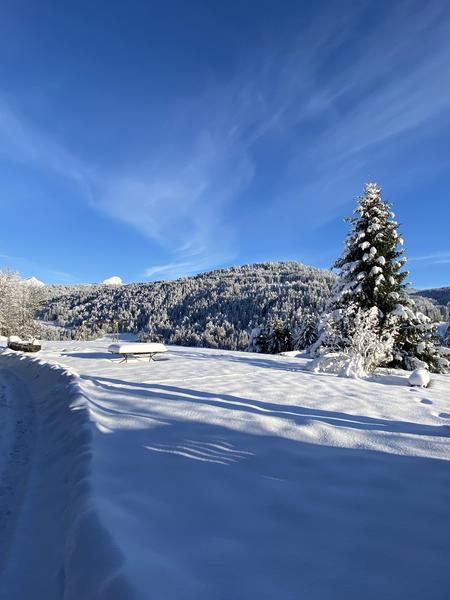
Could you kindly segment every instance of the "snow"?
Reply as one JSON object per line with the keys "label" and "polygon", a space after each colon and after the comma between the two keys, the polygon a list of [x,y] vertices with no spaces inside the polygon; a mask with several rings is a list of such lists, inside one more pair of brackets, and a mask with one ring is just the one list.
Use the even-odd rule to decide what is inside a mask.
{"label": "snow", "polygon": [[122,285],[123,283],[122,279],[118,276],[113,276],[111,277],[106,279],[102,281],[102,284],[109,285]]}
{"label": "snow", "polygon": [[411,386],[428,387],[431,380],[429,372],[424,368],[420,368],[413,371],[409,377],[409,382]]}
{"label": "snow", "polygon": [[400,304],[399,304],[395,306],[395,308],[391,311],[391,315],[394,316],[398,317],[401,319],[405,319],[405,320],[409,317],[410,313],[410,311],[404,306]]}
{"label": "snow", "polygon": [[108,351],[112,353],[119,354],[159,353],[163,353],[167,351],[166,347],[161,343],[113,343],[108,346]]}
{"label": "snow", "polygon": [[[448,596],[450,548],[450,376],[436,375],[428,389],[408,387],[408,372],[382,370],[365,381],[309,372],[305,356],[277,356],[177,347],[152,362],[118,363],[107,351],[109,339],[92,342],[49,342],[35,359],[6,351],[0,356],[1,416],[5,422],[1,444],[16,444],[17,456],[1,445],[1,499],[0,534],[0,597],[44,599],[82,599],[245,600],[294,600],[304,596],[311,600],[378,598],[445,600]],[[19,503],[11,495],[17,488],[22,498]]]}

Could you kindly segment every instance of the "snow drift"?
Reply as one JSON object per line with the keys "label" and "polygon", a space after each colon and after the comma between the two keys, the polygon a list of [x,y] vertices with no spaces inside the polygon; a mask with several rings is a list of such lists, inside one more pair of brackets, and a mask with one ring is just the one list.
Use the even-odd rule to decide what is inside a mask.
{"label": "snow drift", "polygon": [[13,456],[0,470],[5,490],[1,495],[3,512],[0,517],[2,536],[0,542],[0,598],[33,598],[41,600],[80,600],[96,600],[120,597],[133,597],[121,573],[123,559],[102,524],[91,489],[91,456],[92,428],[88,405],[77,375],[70,370],[5,351],[1,356],[0,379],[18,394],[9,404],[18,425],[27,424],[19,443],[2,456]]}

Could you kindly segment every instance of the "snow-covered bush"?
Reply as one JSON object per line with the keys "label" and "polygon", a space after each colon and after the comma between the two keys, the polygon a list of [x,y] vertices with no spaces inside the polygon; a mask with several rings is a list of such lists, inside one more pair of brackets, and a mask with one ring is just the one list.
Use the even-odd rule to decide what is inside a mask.
{"label": "snow-covered bush", "polygon": [[328,372],[343,376],[354,377],[364,377],[371,373],[379,366],[391,362],[395,339],[392,331],[382,330],[379,310],[375,307],[365,310],[354,303],[344,308],[338,309],[326,314],[322,322],[321,337],[318,343],[317,355],[310,368],[317,372]]}

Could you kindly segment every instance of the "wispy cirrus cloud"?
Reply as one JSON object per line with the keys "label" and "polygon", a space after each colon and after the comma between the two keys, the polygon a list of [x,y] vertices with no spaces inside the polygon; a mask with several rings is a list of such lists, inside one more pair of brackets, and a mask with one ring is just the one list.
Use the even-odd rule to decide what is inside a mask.
{"label": "wispy cirrus cloud", "polygon": [[[10,99],[0,102],[0,154],[24,164],[32,164],[67,178],[78,187],[84,200],[93,208],[142,233],[161,247],[168,260],[145,269],[148,277],[181,275],[203,270],[234,259],[241,232],[229,212],[239,213],[239,201],[253,201],[251,185],[268,164],[261,159],[261,149],[284,148],[287,156],[279,167],[270,196],[262,194],[255,216],[267,229],[281,210],[287,218],[304,211],[299,227],[326,220],[354,188],[360,173],[372,178],[373,156],[385,144],[394,155],[407,153],[410,134],[419,136],[450,119],[450,11],[445,2],[400,1],[387,6],[383,18],[371,19],[362,5],[351,11],[325,11],[299,25],[296,36],[284,42],[274,34],[265,47],[249,52],[231,78],[210,77],[201,93],[171,99],[170,118],[155,140],[144,128],[141,136],[148,139],[125,165],[82,159],[52,131],[44,131],[25,118]],[[426,259],[448,261],[445,255]]]}
{"label": "wispy cirrus cloud", "polygon": [[24,165],[31,165],[62,176],[77,184],[82,190],[85,196],[89,198],[90,192],[89,184],[92,177],[90,170],[85,163],[81,160],[69,149],[68,144],[61,141],[54,132],[43,129],[35,124],[25,116],[13,104],[11,99],[0,95],[0,156]]}

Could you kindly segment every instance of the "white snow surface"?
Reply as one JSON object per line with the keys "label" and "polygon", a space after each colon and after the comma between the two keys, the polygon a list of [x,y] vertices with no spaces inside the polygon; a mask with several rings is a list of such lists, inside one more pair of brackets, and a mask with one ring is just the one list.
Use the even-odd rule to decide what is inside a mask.
{"label": "white snow surface", "polygon": [[302,356],[272,356],[204,349],[168,347],[169,352],[150,363],[138,360],[121,364],[107,352],[109,339],[92,342],[48,342],[36,359],[6,350],[0,356],[0,415],[3,423],[0,450],[0,598],[70,599],[251,600],[348,600],[368,598],[447,600],[450,583],[450,376],[435,375],[428,389],[408,387],[408,372],[384,370],[364,381],[307,372],[308,359]]}
{"label": "white snow surface", "polygon": [[108,346],[108,351],[115,354],[127,354],[152,353],[163,353],[167,352],[167,348],[161,343],[150,342],[146,343],[113,343]]}
{"label": "white snow surface", "polygon": [[409,377],[409,382],[411,386],[427,387],[430,383],[431,379],[430,374],[425,368],[420,368],[414,370]]}

